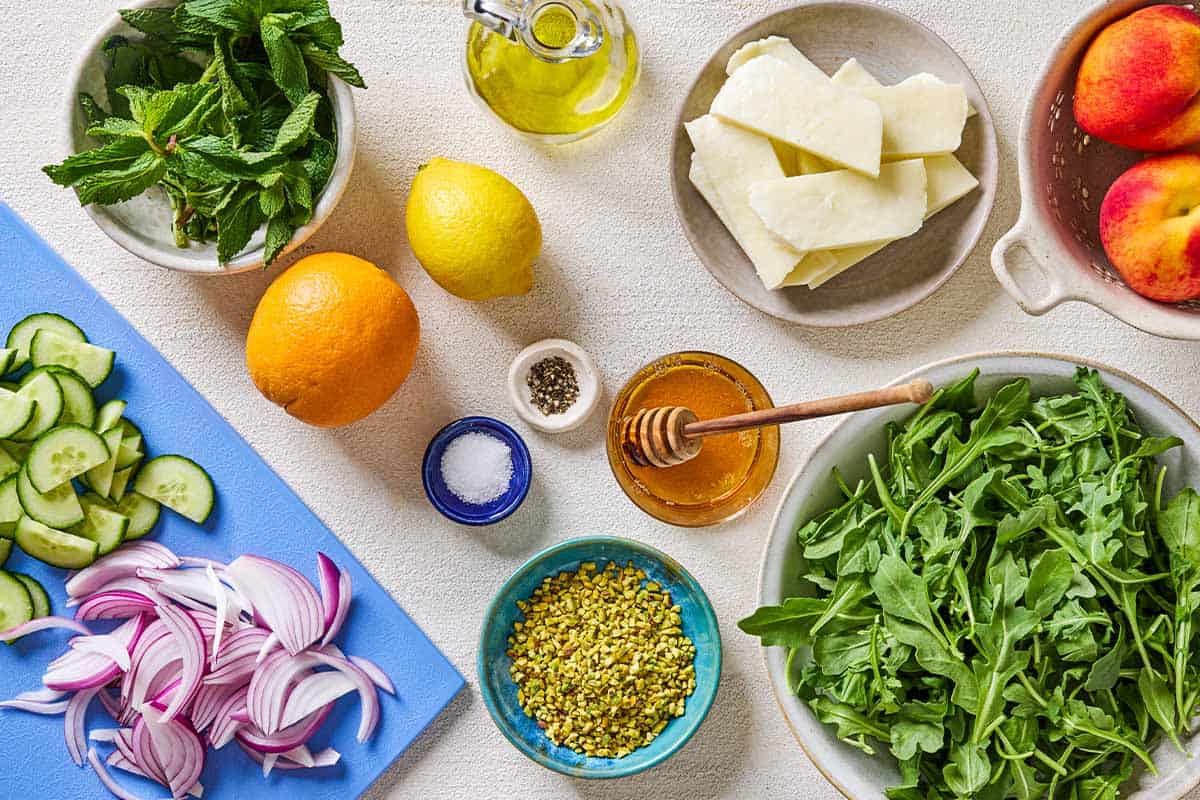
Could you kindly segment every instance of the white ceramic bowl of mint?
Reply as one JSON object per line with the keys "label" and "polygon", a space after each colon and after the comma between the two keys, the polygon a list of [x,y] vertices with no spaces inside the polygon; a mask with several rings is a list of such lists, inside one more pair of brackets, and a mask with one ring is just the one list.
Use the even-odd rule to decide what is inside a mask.
{"label": "white ceramic bowl of mint", "polygon": [[[1200,485],[1200,428],[1175,404],[1136,378],[1105,365],[1061,355],[1007,352],[966,355],[928,365],[896,380],[897,384],[924,377],[938,387],[955,382],[977,367],[982,371],[977,386],[981,398],[1012,379],[1028,376],[1035,396],[1073,390],[1072,376],[1079,365],[1097,368],[1108,387],[1125,395],[1142,426],[1153,435],[1177,435],[1185,444],[1159,459],[1169,469],[1168,492],[1175,492],[1187,485]],[[884,425],[913,414],[911,406],[860,412],[845,418],[817,445],[788,486],[775,517],[761,563],[758,605],[775,605],[787,597],[805,593],[800,579],[802,559],[794,537],[798,524],[833,506],[840,494],[830,476],[836,466],[851,485],[866,476],[866,454],[881,456],[885,450]],[[879,800],[885,788],[899,782],[897,767],[884,746],[874,758],[844,744],[789,689],[785,648],[773,647],[763,649],[771,685],[790,730],[819,771],[849,800]],[[1179,800],[1200,781],[1200,735],[1186,742],[1191,759],[1181,754],[1168,742],[1153,753],[1161,775],[1140,774],[1136,779],[1136,789],[1125,800]]]}
{"label": "white ceramic bowl of mint", "polygon": [[1082,15],[1055,44],[1027,104],[1019,144],[1019,159],[1022,209],[1018,223],[994,246],[992,268],[1003,287],[1029,315],[1042,315],[1066,301],[1090,303],[1126,323],[1151,334],[1173,339],[1200,340],[1200,301],[1173,304],[1154,301],[1137,294],[1122,281],[1106,254],[1099,238],[1099,211],[1103,198],[1116,178],[1143,158],[1143,154],[1087,137],[1075,124],[1072,107],[1075,80],[1082,56],[1095,36],[1109,24],[1142,7],[1155,4],[1147,0],[1106,0]]}
{"label": "white ceramic bowl of mint", "polygon": [[[843,327],[869,323],[895,315],[926,299],[950,279],[977,246],[992,211],[998,178],[997,138],[985,96],[966,64],[942,38],[918,21],[898,11],[871,2],[810,0],[759,19],[727,40],[703,67],[679,110],[671,152],[671,179],[677,215],[693,250],[710,274],[733,295],[759,311],[786,322],[815,327]],[[918,234],[894,243],[814,291],[802,286],[768,291],[747,257],[688,178],[693,148],[682,124],[705,114],[725,80],[727,60],[740,46],[770,36],[785,36],[829,75],[853,57],[886,84],[894,84],[923,71],[963,86],[977,114],[968,119],[957,156],[979,181],[981,187],[926,222]]]}
{"label": "white ceramic bowl of mint", "polygon": [[[547,339],[531,345],[522,351],[511,364],[508,376],[508,394],[513,407],[522,420],[537,430],[547,433],[561,433],[577,429],[587,421],[598,406],[602,390],[600,376],[591,357],[581,348],[572,342],[561,339]],[[578,400],[563,414],[545,415],[532,404],[530,391],[527,381],[531,368],[540,361],[557,356],[564,358],[574,369],[580,392]]]}
{"label": "white ceramic bowl of mint", "polygon": [[[262,268],[265,227],[256,232],[245,250],[225,265],[218,263],[215,243],[191,244],[186,248],[177,248],[171,230],[172,211],[165,194],[155,187],[142,195],[126,202],[110,206],[89,205],[84,208],[101,230],[124,249],[145,260],[169,269],[190,273],[226,275]],[[67,81],[63,125],[65,132],[64,157],[96,146],[97,142],[86,136],[86,120],[77,100],[80,91],[92,94],[101,105],[106,105],[102,45],[112,35],[142,36],[114,12],[93,36],[76,61]],[[315,233],[333,211],[347,187],[354,163],[356,146],[356,111],[350,86],[330,75],[328,89],[337,131],[337,154],[330,180],[317,198],[312,220],[296,232],[279,257],[296,249]],[[119,6],[126,8],[162,6],[161,0],[124,0]]]}

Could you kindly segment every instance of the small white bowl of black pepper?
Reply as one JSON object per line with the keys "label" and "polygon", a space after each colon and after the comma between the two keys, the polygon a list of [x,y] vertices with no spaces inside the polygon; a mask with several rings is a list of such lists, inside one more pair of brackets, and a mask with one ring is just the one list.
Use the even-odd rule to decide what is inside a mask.
{"label": "small white bowl of black pepper", "polygon": [[548,433],[560,433],[574,430],[586,422],[598,405],[601,393],[600,376],[590,356],[575,343],[560,339],[547,339],[529,346],[516,357],[509,370],[508,389],[511,401],[518,415],[533,428]]}

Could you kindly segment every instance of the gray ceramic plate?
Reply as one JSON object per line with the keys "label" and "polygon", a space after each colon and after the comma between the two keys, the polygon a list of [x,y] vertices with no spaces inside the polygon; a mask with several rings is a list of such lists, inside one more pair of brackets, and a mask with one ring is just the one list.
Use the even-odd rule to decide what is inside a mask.
{"label": "gray ceramic plate", "polygon": [[[966,65],[940,37],[911,18],[897,12],[865,2],[811,2],[768,16],[739,32],[714,54],[698,76],[680,110],[672,148],[672,184],[678,214],[693,249],[713,276],[734,295],[758,310],[784,321],[818,327],[841,327],[877,321],[905,310],[931,295],[954,273],[978,243],[992,209],[997,181],[997,143],[991,115],[981,90]],[[932,218],[917,235],[892,245],[815,291],[802,286],[772,292],[763,286],[749,260],[688,179],[692,147],[682,124],[705,114],[724,81],[726,61],[741,45],[772,35],[787,37],[829,75],[852,56],[886,84],[896,83],[916,73],[929,72],[946,81],[962,84],[977,114],[968,121],[958,158],[980,179],[980,189]]]}

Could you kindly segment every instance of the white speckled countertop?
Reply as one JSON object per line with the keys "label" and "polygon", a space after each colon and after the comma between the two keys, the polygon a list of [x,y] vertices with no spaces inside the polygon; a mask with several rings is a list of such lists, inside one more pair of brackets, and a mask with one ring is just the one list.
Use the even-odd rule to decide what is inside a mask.
{"label": "white speckled countertop", "polygon": [[[73,194],[53,188],[37,168],[61,155],[62,78],[91,33],[118,4],[113,0],[59,0],[51,13],[40,3],[7,2],[0,43],[6,69],[0,88],[5,124],[0,140],[0,197],[27,219],[207,397],[358,556],[468,678],[468,688],[368,795],[375,798],[731,798],[838,797],[794,743],[771,696],[757,642],[738,632],[734,622],[754,607],[760,553],[773,511],[790,474],[829,423],[788,428],[778,478],[765,500],[736,523],[695,533],[669,528],[642,515],[621,495],[603,456],[602,412],[580,431],[550,439],[520,425],[504,394],[507,364],[528,343],[550,336],[574,339],[596,357],[610,399],[627,375],[653,356],[689,347],[718,351],[747,365],[780,401],[872,387],[931,360],[989,348],[1039,349],[1090,357],[1133,372],[1196,416],[1198,345],[1159,340],[1126,327],[1090,306],[1069,305],[1039,319],[1025,316],[1003,292],[986,264],[989,248],[1018,215],[1015,146],[1027,90],[1058,31],[1090,4],[1085,0],[1032,4],[1024,1],[888,0],[942,35],[962,56],[986,92],[1001,138],[1001,179],[996,209],[983,243],[954,279],[925,304],[890,320],[860,329],[819,331],[785,327],[747,308],[720,288],[694,257],[675,219],[667,176],[671,121],[693,75],[728,35],[787,0],[626,0],[645,50],[644,79],[621,119],[597,137],[566,149],[540,149],[505,133],[483,116],[463,90],[459,61],[466,26],[453,0],[331,0],[347,32],[346,55],[360,67],[371,88],[357,94],[361,131],[357,169],[341,206],[303,253],[339,248],[386,267],[410,292],[422,316],[423,342],[414,375],[389,405],[365,422],[337,432],[317,431],[293,421],[258,395],[243,369],[243,338],[257,299],[276,271],[230,278],[186,278],[140,262],[111,243],[78,207]],[[695,739],[675,758],[647,775],[608,783],[579,782],[545,771],[517,753],[495,730],[474,685],[475,645],[483,611],[494,590],[521,561],[552,541],[594,532],[632,536],[668,551],[694,573],[715,604],[725,641],[725,668],[717,704]],[[403,210],[408,185],[419,164],[435,154],[482,163],[507,174],[531,197],[545,228],[545,249],[534,291],[525,298],[474,305],[446,296],[419,268],[404,241]],[[468,413],[490,413],[525,430],[535,462],[535,485],[526,506],[505,524],[480,532],[442,521],[424,499],[417,469],[426,441],[442,424]]]}

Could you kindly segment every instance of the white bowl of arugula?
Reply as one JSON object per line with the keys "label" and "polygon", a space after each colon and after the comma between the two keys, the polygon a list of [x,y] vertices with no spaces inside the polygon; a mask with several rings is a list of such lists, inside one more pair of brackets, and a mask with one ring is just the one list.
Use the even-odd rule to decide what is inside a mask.
{"label": "white bowl of arugula", "polygon": [[229,274],[265,266],[299,246],[319,228],[342,197],[352,171],[356,141],[355,111],[350,85],[365,86],[357,70],[338,54],[343,35],[325,0],[268,0],[251,4],[241,0],[133,0],[101,28],[81,56],[70,78],[66,118],[68,158],[43,169],[56,184],[73,187],[93,220],[113,241],[140,257],[166,268],[195,273]]}
{"label": "white bowl of arugula", "polygon": [[1188,487],[1200,485],[1200,427],[1160,394],[1119,370],[1059,356],[1011,353],[967,356],[934,364],[899,380],[925,377],[942,388],[926,408],[867,411],[846,419],[819,444],[787,490],[764,555],[758,611],[738,625],[763,641],[770,680],[791,730],[816,766],[843,795],[854,800],[937,800],[941,798],[1120,798],[1176,800],[1200,783],[1200,737],[1192,735],[1200,689],[1200,497]]}

